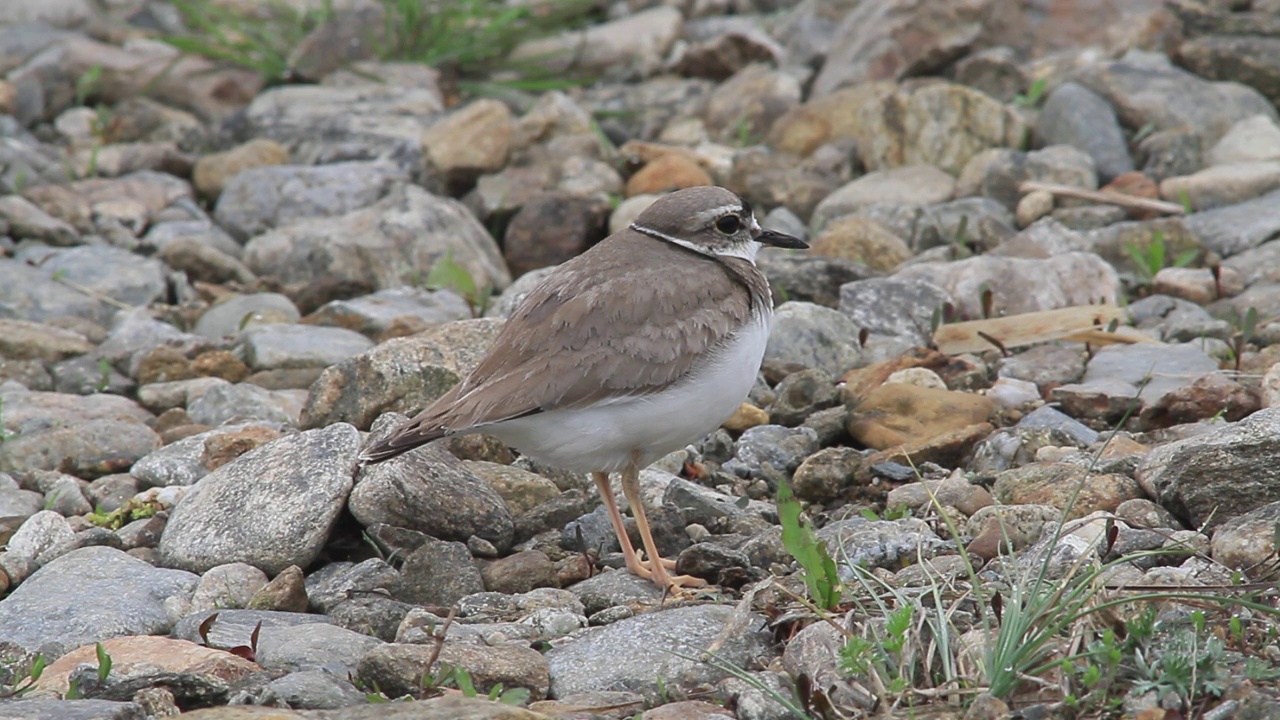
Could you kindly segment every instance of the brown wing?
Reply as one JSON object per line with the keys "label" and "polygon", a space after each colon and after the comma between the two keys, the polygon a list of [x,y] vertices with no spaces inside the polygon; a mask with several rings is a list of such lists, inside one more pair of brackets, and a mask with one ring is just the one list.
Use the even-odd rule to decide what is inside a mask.
{"label": "brown wing", "polygon": [[653,394],[687,374],[701,356],[717,347],[751,315],[752,293],[737,274],[715,259],[626,230],[560,267],[521,302],[482,361],[463,381],[390,436],[367,449],[363,457],[377,462],[442,436],[537,412],[590,405],[605,396]]}

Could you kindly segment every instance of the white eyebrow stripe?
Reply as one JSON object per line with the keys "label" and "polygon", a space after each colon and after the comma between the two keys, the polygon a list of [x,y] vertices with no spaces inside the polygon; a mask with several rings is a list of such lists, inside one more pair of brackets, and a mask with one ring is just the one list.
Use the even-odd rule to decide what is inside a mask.
{"label": "white eyebrow stripe", "polygon": [[740,213],[744,210],[741,204],[731,204],[709,209],[699,212],[695,217],[699,225],[709,224],[713,220],[729,213]]}
{"label": "white eyebrow stripe", "polygon": [[754,264],[758,252],[761,246],[758,242],[748,241],[741,243],[733,243],[722,248],[711,248],[700,246],[690,242],[647,227],[634,224],[629,227],[636,232],[680,246],[703,255],[714,257],[718,256],[733,257],[744,259]]}

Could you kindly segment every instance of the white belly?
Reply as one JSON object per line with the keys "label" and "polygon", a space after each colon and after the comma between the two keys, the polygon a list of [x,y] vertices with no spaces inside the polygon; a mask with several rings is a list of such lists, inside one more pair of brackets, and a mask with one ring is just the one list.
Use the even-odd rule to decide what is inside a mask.
{"label": "white belly", "polygon": [[710,361],[695,369],[687,379],[666,390],[651,395],[604,402],[585,408],[550,411],[479,428],[544,464],[578,472],[614,472],[622,469],[637,453],[640,467],[704,437],[731,416],[748,394],[758,374],[769,335],[769,314],[764,314],[735,334]]}

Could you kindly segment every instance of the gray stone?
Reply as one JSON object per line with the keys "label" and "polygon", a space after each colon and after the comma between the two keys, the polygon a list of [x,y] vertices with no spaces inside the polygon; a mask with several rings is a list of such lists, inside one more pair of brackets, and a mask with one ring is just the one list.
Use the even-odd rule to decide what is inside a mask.
{"label": "gray stone", "polygon": [[216,609],[196,612],[183,617],[174,626],[171,634],[174,638],[202,644],[204,640],[200,634],[200,627],[212,616],[218,616],[207,626],[209,647],[227,649],[240,646],[249,646],[254,629],[261,623],[262,629],[291,627],[318,624],[331,624],[332,620],[328,616],[320,614],[238,609]]}
{"label": "gray stone", "polygon": [[195,333],[206,337],[218,339],[227,336],[238,336],[246,324],[258,318],[266,318],[268,322],[295,322],[302,317],[293,302],[283,295],[275,293],[257,293],[244,295],[236,295],[214,305],[204,312],[197,321],[194,329]]}
{"label": "gray stone", "polygon": [[[463,463],[438,444],[432,444],[403,454],[386,462],[363,467],[350,496],[349,510],[358,521],[367,526],[381,523],[416,530],[437,538],[464,542],[473,535],[485,538],[502,552],[511,546],[514,528],[511,514],[502,498],[488,482],[469,471]],[[388,414],[375,424],[375,433],[404,421],[403,416]]]}
{"label": "gray stone", "polygon": [[191,573],[156,568],[119,550],[106,547],[86,547],[66,554],[41,568],[0,603],[0,637],[30,652],[40,651],[47,657],[55,658],[74,648],[123,635],[166,634],[174,625],[165,607],[167,599],[186,601],[194,591],[199,578]]}
{"label": "gray stone", "polygon": [[788,428],[778,425],[762,425],[747,429],[736,443],[734,458],[723,465],[723,469],[741,477],[770,479],[775,480],[780,476],[789,477],[805,458],[817,450],[817,432],[808,427]]}
{"label": "gray stone", "polygon": [[81,395],[86,395],[98,392],[122,395],[133,394],[137,384],[109,364],[103,366],[102,358],[86,355],[68,359],[51,366],[51,372],[54,382],[54,388],[57,392]]}
{"label": "gray stone", "polygon": [[1276,118],[1277,110],[1257,91],[1236,83],[1210,82],[1173,65],[1164,54],[1132,50],[1116,61],[1086,65],[1075,72],[1074,80],[1102,96],[1115,108],[1123,125],[1132,128],[1140,128],[1150,123],[1159,131],[1184,126],[1193,129],[1200,137],[1204,147],[1209,147],[1224,135],[1236,121],[1260,114]]}
{"label": "gray stone", "polygon": [[1280,408],[1268,408],[1260,411],[1239,422],[1215,428],[1207,433],[1159,446],[1150,451],[1140,464],[1135,476],[1145,493],[1195,528],[1208,524],[1215,527],[1244,514],[1280,500],[1280,469],[1274,461],[1280,449]]}
{"label": "gray stone", "polygon": [[607,608],[635,603],[651,604],[660,601],[662,597],[662,590],[648,580],[639,577],[625,570],[606,571],[574,584],[568,588],[581,602],[586,615],[591,616]]}
{"label": "gray stone", "polygon": [[93,359],[105,358],[131,378],[136,378],[141,361],[154,349],[163,345],[173,347],[189,357],[194,355],[198,350],[213,346],[206,338],[183,332],[171,324],[154,319],[146,309],[118,313],[107,337],[92,355]]}
{"label": "gray stone", "polygon": [[149,717],[142,706],[133,702],[123,702],[93,699],[62,700],[58,699],[33,698],[8,701],[0,711],[0,717],[4,720],[44,720],[48,718],[56,718],[60,720],[143,720]]}
{"label": "gray stone", "polygon": [[414,414],[443,394],[475,367],[502,327],[501,319],[485,318],[448,323],[411,337],[393,339],[382,343],[367,352],[326,369],[312,386],[302,414],[302,427],[319,427],[338,422],[349,422],[364,430],[384,412]]}
{"label": "gray stone", "polygon": [[420,172],[425,160],[421,142],[423,132],[438,118],[444,107],[438,89],[378,83],[365,83],[357,86],[337,87],[314,85],[288,85],[269,89],[257,95],[245,110],[246,136],[274,139],[287,147],[291,158],[302,164],[333,163],[345,160],[373,160],[385,157],[409,174]]}
{"label": "gray stone", "polygon": [[839,288],[846,283],[873,277],[874,272],[861,263],[840,258],[833,258],[773,248],[764,248],[757,257],[757,265],[765,274],[775,295],[775,305],[779,305],[785,300],[807,302],[833,308],[838,304]]}
{"label": "gray stone", "polygon": [[429,538],[427,542],[409,555],[401,568],[401,580],[393,590],[394,597],[402,601],[419,605],[450,606],[466,595],[483,592],[485,588],[481,574],[465,544],[458,542],[447,542]]}
{"label": "gray stone", "polygon": [[151,250],[161,252],[172,243],[189,242],[218,251],[239,261],[243,253],[243,247],[210,219],[206,217],[192,220],[176,220],[157,223],[151,227],[141,239],[141,249]]}
{"label": "gray stone", "polygon": [[252,327],[242,333],[237,347],[252,370],[262,370],[327,367],[364,352],[373,346],[372,341],[357,332],[341,328],[296,324],[273,323]]}
{"label": "gray stone", "polygon": [[827,550],[835,560],[842,580],[849,582],[856,576],[850,566],[857,566],[867,570],[874,568],[895,568],[905,561],[917,561],[922,557],[931,557],[936,551],[954,545],[938,537],[925,521],[915,518],[905,518],[897,520],[868,520],[859,516],[832,523],[818,530],[816,534],[818,539],[826,543]]}
{"label": "gray stone", "polygon": [[1132,323],[1140,329],[1155,333],[1166,342],[1192,342],[1200,338],[1215,338],[1227,340],[1234,331],[1229,322],[1214,317],[1202,307],[1189,301],[1164,295],[1151,295],[1130,304],[1128,310]]}
{"label": "gray stone", "polygon": [[[338,606],[349,600],[370,595],[387,596],[400,580],[400,573],[380,558],[371,558],[357,564],[346,562],[328,563],[306,577],[306,588],[311,607],[325,613],[331,613]],[[392,559],[400,559],[393,552]],[[419,542],[425,542],[424,538],[419,538]]]}
{"label": "gray stone", "polygon": [[542,65],[553,72],[561,73],[571,69],[594,74],[647,76],[660,66],[668,50],[680,35],[684,17],[674,7],[657,6],[579,31],[558,33],[548,37],[526,41],[515,48],[511,60]]}
{"label": "gray stone", "polygon": [[209,470],[204,464],[205,446],[207,440],[253,428],[281,429],[278,425],[247,423],[221,426],[211,430],[186,437],[159,448],[140,459],[130,469],[130,475],[138,480],[142,487],[188,486],[193,484],[208,474]]}
{"label": "gray stone", "polygon": [[84,246],[61,251],[53,255],[40,266],[52,276],[79,285],[131,306],[145,306],[160,298],[166,290],[165,269],[161,263],[152,259],[142,258],[125,250],[108,246]]}
{"label": "gray stone", "polygon": [[[496,687],[528,689],[531,699],[540,699],[546,696],[549,682],[546,659],[539,652],[529,647],[510,643],[496,644],[492,646],[468,642],[447,642],[437,649],[433,644],[389,644],[372,649],[359,663],[359,677],[366,684],[381,688],[393,697],[407,693],[415,693],[420,690],[424,672],[438,672],[440,666],[446,664],[465,670],[471,677],[476,689],[482,696]],[[530,714],[530,720],[542,716]],[[507,717],[493,715],[481,717]]]}
{"label": "gray stone", "polygon": [[1091,157],[1081,150],[1067,145],[1053,145],[1038,150],[1027,152],[1006,148],[991,149],[975,156],[964,168],[957,181],[955,191],[957,196],[979,195],[993,199],[1008,208],[1015,208],[1022,195],[1020,187],[1023,182],[1030,181],[1063,184],[1086,189],[1095,189],[1098,185],[1097,173]]}
{"label": "gray stone", "polygon": [[193,422],[204,425],[217,426],[234,419],[243,422],[256,420],[269,424],[297,425],[299,411],[282,393],[271,391],[249,383],[211,385],[199,398],[189,404],[188,411]]}
{"label": "gray stone", "polygon": [[110,310],[94,299],[52,279],[52,274],[39,267],[34,267],[24,262],[0,257],[0,317],[29,320],[38,322],[65,316],[80,317],[104,324],[109,318]]}
{"label": "gray stone", "polygon": [[247,562],[273,575],[294,564],[304,568],[316,559],[350,492],[360,440],[359,433],[349,425],[342,424],[283,437],[262,446],[215,470],[195,484],[173,511],[160,542],[160,557],[165,566],[204,570],[229,562]]}
{"label": "gray stone", "polygon": [[43,510],[28,517],[9,540],[6,549],[8,555],[34,560],[50,548],[74,537],[74,531],[64,516],[51,510]]}
{"label": "gray stone", "polygon": [[271,682],[268,686],[270,690],[292,708],[299,709],[332,709],[361,705],[366,702],[366,694],[355,687],[349,680],[321,670],[302,670],[290,673]]}
{"label": "gray stone", "polygon": [[191,608],[193,612],[202,610],[244,608],[256,592],[268,583],[268,579],[264,573],[256,567],[242,563],[231,563],[211,568],[201,576],[200,582],[191,600]]}
{"label": "gray stone", "polygon": [[952,302],[950,293],[929,281],[911,281],[892,277],[888,278],[875,278],[849,283],[840,287],[840,311],[850,318],[859,330],[865,329],[871,334],[905,338],[914,345],[927,345],[932,336],[932,324],[935,313],[940,312],[944,304]]}
{"label": "gray stone", "polygon": [[796,301],[784,303],[775,310],[764,360],[824,370],[835,377],[859,365],[858,326],[845,315],[833,309],[810,303]]}
{"label": "gray stone", "polygon": [[1087,447],[1098,440],[1098,432],[1061,412],[1051,406],[1046,405],[1038,408],[1025,416],[1017,423],[1016,427],[1030,428],[1044,428],[1063,433],[1080,447]]}
{"label": "gray stone", "polygon": [[[0,472],[28,472],[34,470],[63,470],[86,480],[127,470],[134,462],[158,448],[161,443],[159,436],[141,421],[130,419],[94,419],[76,424],[57,425],[23,433],[0,443]],[[5,403],[6,417],[10,407]]]}
{"label": "gray stone", "polygon": [[293,671],[313,669],[325,670],[343,676],[354,673],[361,657],[372,648],[384,644],[379,639],[325,623],[264,628],[259,637],[256,661],[265,669]]}
{"label": "gray stone", "polygon": [[1019,258],[984,255],[949,263],[931,262],[918,263],[904,267],[895,274],[895,279],[908,283],[931,282],[946,290],[954,300],[960,319],[972,320],[983,318],[982,290],[984,286],[992,292],[992,310],[995,316],[1008,315],[1092,304],[1101,300],[1114,303],[1122,292],[1119,276],[1111,265],[1091,253],[1072,252],[1041,259]]}
{"label": "gray stone", "polygon": [[1192,344],[1157,345],[1138,343],[1130,345],[1116,345],[1100,348],[1089,361],[1082,384],[1087,385],[1098,382],[1111,381],[1129,384],[1136,389],[1141,386],[1138,396],[1147,405],[1153,405],[1170,392],[1188,386],[1199,376],[1218,371],[1218,363]]}
{"label": "gray stone", "polygon": [[80,396],[46,392],[34,392],[18,387],[0,384],[0,400],[3,404],[3,419],[6,430],[10,435],[9,443],[13,441],[13,435],[21,435],[37,431],[70,426],[84,422],[125,418],[142,422],[150,421],[154,417],[137,403],[126,398],[104,394]]}
{"label": "gray stone", "polygon": [[1133,161],[1129,154],[1125,137],[1113,110],[1106,100],[1079,84],[1068,82],[1060,85],[1050,93],[1038,117],[1035,128],[1036,138],[1041,145],[1070,145],[1087,153],[1092,158],[1101,183],[1108,182],[1116,176],[1134,170]]}
{"label": "gray stone", "polygon": [[1236,204],[1191,214],[1184,221],[1187,229],[1199,239],[1205,247],[1224,257],[1229,257],[1256,247],[1280,235],[1280,189],[1261,197]]}
{"label": "gray stone", "polygon": [[426,325],[437,325],[472,317],[471,308],[465,300],[455,293],[448,290],[431,291],[413,287],[388,288],[353,299],[331,301],[308,316],[308,322],[351,329],[369,336],[377,336],[398,320],[412,319]]}
{"label": "gray stone", "polygon": [[[1280,282],[1280,242],[1265,242],[1259,246],[1232,256],[1222,263],[1223,268],[1233,270],[1239,274],[1241,282],[1246,288],[1261,282]],[[1278,237],[1280,237],[1280,228],[1278,228]]]}
{"label": "gray stone", "polygon": [[421,282],[439,260],[447,255],[469,272],[477,285],[500,290],[511,282],[496,242],[463,204],[449,198],[435,196],[414,185],[397,185],[385,198],[370,206],[333,217],[303,220],[256,237],[246,245],[245,264],[258,275],[272,275],[289,284],[306,284],[322,278],[360,283],[380,289]]}
{"label": "gray stone", "polygon": [[679,657],[672,652],[695,656],[718,639],[717,655],[726,662],[741,666],[754,658],[770,655],[771,642],[766,631],[764,619],[754,614],[738,618],[731,607],[715,605],[699,605],[649,612],[588,631],[572,641],[548,651],[546,657],[550,670],[552,696],[563,697],[572,693],[599,690],[623,690],[641,693],[656,700],[659,680],[672,689],[689,689],[699,684],[714,682],[725,677],[725,673],[711,665]]}
{"label": "gray stone", "polygon": [[386,195],[394,183],[405,179],[401,171],[390,163],[367,162],[347,162],[316,166],[282,165],[247,168],[231,177],[219,197],[214,212],[217,222],[242,242],[274,228],[283,227],[304,219],[339,216],[373,204]]}
{"label": "gray stone", "polygon": [[34,204],[17,194],[0,198],[0,222],[7,223],[10,235],[18,239],[32,239],[58,246],[76,245],[79,240],[79,234],[71,225],[62,220],[50,216]]}
{"label": "gray stone", "polygon": [[871,172],[847,183],[823,199],[814,210],[809,226],[819,231],[831,220],[854,213],[863,208],[878,204],[900,206],[920,206],[944,202],[951,199],[956,185],[955,179],[943,170],[930,165],[910,165],[901,167]]}

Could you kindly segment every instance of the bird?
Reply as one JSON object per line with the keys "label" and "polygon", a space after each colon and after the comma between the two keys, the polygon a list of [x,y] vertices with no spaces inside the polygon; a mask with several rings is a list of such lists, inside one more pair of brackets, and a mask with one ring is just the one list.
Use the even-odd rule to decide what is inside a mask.
{"label": "bird", "polygon": [[[555,268],[517,304],[487,352],[465,378],[411,419],[367,444],[360,457],[363,464],[379,463],[442,437],[479,432],[489,434],[544,465],[590,474],[600,493],[630,572],[677,591],[707,584],[702,578],[671,574],[676,562],[660,557],[641,501],[639,475],[644,466],[713,432],[738,409],[754,385],[765,353],[774,305],[769,283],[754,261],[761,247],[808,248],[801,239],[761,227],[750,204],[736,193],[715,185],[676,190],[653,201],[630,225]],[[608,479],[616,471],[641,537],[644,557],[633,548]]]}

